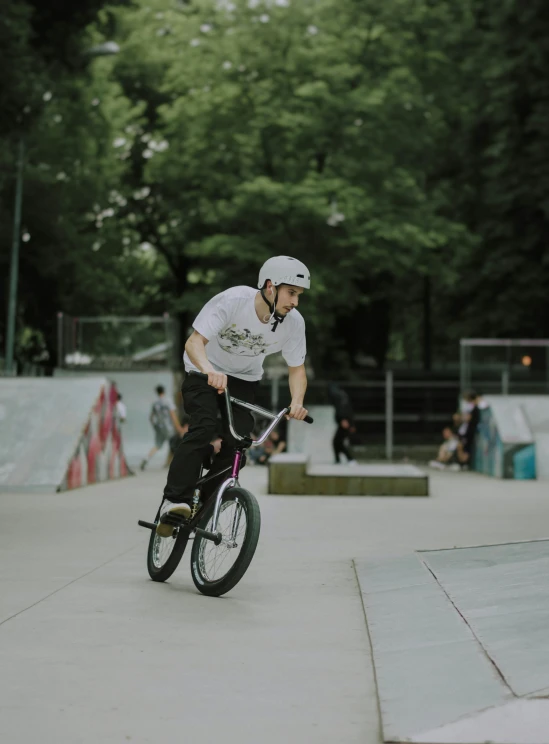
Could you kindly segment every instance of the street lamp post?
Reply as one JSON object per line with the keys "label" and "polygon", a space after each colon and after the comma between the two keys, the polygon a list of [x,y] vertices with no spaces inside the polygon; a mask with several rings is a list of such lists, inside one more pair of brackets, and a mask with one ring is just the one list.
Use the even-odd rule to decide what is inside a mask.
{"label": "street lamp post", "polygon": [[16,178],[15,203],[12,246],[10,266],[10,275],[8,309],[6,336],[5,363],[5,374],[13,377],[16,373],[14,358],[15,335],[17,302],[17,293],[19,266],[19,251],[21,226],[24,160],[25,154],[24,140],[22,135],[19,142]]}

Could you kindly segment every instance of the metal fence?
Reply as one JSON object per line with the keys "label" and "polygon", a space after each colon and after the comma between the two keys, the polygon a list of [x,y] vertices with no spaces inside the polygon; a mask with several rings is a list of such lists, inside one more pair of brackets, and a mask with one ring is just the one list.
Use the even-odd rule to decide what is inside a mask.
{"label": "metal fence", "polygon": [[538,389],[542,392],[549,393],[549,339],[497,339],[465,338],[460,340],[460,386],[462,391],[480,386],[484,387],[485,381],[501,381],[504,394],[509,392],[511,384],[516,391],[520,385]]}
{"label": "metal fence", "polygon": [[61,312],[57,315],[57,367],[62,368],[76,368],[94,370],[123,370],[169,368],[175,368],[180,365],[179,322],[167,314],[160,316],[100,316],[74,317]]}
{"label": "metal fence", "polygon": [[[457,377],[451,380],[401,379],[395,372],[388,370],[382,379],[355,381],[334,381],[348,394],[353,406],[360,441],[366,446],[381,448],[388,459],[393,459],[395,447],[433,445],[440,440],[442,427],[452,424],[452,414],[459,410],[460,381]],[[499,379],[485,380],[480,391],[485,395],[496,394],[549,394],[549,387],[546,382],[511,381],[504,372]],[[287,379],[276,378],[262,383],[259,389],[259,404],[277,411],[290,400]],[[307,405],[330,405],[327,392],[328,380],[311,380],[307,393]]]}

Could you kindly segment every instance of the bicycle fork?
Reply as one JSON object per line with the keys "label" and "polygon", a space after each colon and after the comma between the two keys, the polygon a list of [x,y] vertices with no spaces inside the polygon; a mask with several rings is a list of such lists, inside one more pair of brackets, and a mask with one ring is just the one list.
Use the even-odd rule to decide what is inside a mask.
{"label": "bicycle fork", "polygon": [[[217,494],[212,523],[212,533],[216,532],[222,500],[224,494],[228,488],[232,488],[238,485],[238,475],[240,470],[244,452],[242,449],[237,449],[234,462],[232,468],[231,477],[224,481],[220,487]],[[232,539],[234,543],[236,533],[235,528],[235,523],[233,520],[233,526]],[[238,503],[238,499],[236,499],[237,506],[241,506]],[[240,509],[237,510],[240,514]]]}
{"label": "bicycle fork", "polygon": [[[219,519],[219,515],[223,496],[227,489],[231,488],[237,485],[237,480],[234,476],[223,482],[218,491],[216,498],[212,520],[211,531],[204,530],[200,528],[195,529],[196,534],[204,538],[212,541],[218,546],[222,541],[222,537],[221,533],[217,532],[217,527]],[[233,521],[233,526],[231,538],[231,542],[235,543],[236,532],[240,519],[240,512],[241,508],[236,498],[235,500],[238,505],[238,522]]]}

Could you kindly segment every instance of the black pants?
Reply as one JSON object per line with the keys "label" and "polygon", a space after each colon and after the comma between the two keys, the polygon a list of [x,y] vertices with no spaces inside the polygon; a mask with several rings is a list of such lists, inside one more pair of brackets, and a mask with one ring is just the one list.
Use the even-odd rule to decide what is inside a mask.
{"label": "black pants", "polygon": [[350,435],[349,429],[347,429],[339,425],[334,436],[332,443],[336,463],[340,463],[340,455],[344,454],[349,461],[354,459],[352,451],[350,447],[346,446],[345,441]]}
{"label": "black pants", "polygon": [[470,456],[467,463],[469,465],[470,469],[474,469],[475,440],[475,434],[467,435],[461,438],[463,449],[464,452]]}
{"label": "black pants", "polygon": [[[183,401],[186,413],[190,416],[190,426],[176,450],[168,472],[167,481],[164,491],[164,499],[174,502],[190,502],[199,476],[202,463],[210,442],[219,434],[217,419],[218,411],[221,411],[223,440],[220,451],[214,459],[209,475],[219,472],[232,463],[236,441],[229,431],[225,399],[225,394],[221,395],[202,378],[191,374],[187,374],[182,386]],[[228,385],[231,396],[250,403],[254,403],[257,382],[244,381],[228,375]],[[253,428],[254,422],[251,412],[233,405],[233,417],[236,431],[241,435],[249,436]],[[211,492],[219,485],[220,479],[215,479],[207,484]],[[242,467],[246,464],[243,457]]]}

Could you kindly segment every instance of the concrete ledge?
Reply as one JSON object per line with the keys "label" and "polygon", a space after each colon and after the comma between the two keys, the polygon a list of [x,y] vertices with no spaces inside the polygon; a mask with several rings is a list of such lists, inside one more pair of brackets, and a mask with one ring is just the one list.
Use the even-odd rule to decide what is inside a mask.
{"label": "concrete ledge", "polygon": [[269,461],[269,493],[276,494],[284,494],[303,495],[307,493],[306,486],[306,469],[308,458],[306,455],[296,454],[286,454],[274,455]]}
{"label": "concrete ledge", "polygon": [[428,475],[416,467],[408,465],[311,465],[306,454],[281,454],[271,458],[269,462],[269,492],[273,494],[300,495],[358,495],[381,496],[429,496],[429,484]]}

